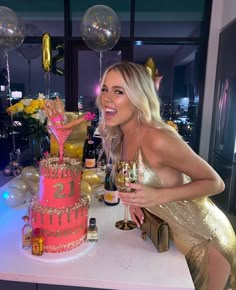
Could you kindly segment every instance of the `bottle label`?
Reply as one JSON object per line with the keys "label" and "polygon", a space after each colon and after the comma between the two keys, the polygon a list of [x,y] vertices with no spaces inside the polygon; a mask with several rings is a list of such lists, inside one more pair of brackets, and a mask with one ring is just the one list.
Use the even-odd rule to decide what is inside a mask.
{"label": "bottle label", "polygon": [[111,204],[118,203],[118,191],[116,191],[104,190],[104,201]]}
{"label": "bottle label", "polygon": [[31,233],[27,234],[24,234],[22,240],[23,247],[30,247],[31,245]]}
{"label": "bottle label", "polygon": [[88,168],[95,168],[96,163],[96,159],[95,158],[93,159],[85,159],[85,167]]}
{"label": "bottle label", "polygon": [[32,254],[35,255],[41,256],[43,254],[44,250],[44,239],[41,237],[36,237],[36,238],[34,237],[31,244],[32,250]]}
{"label": "bottle label", "polygon": [[34,241],[33,243],[32,241],[32,254],[35,255],[40,255],[40,245],[38,241]]}
{"label": "bottle label", "polygon": [[97,241],[98,237],[98,233],[97,229],[93,230],[88,229],[87,234],[87,241]]}

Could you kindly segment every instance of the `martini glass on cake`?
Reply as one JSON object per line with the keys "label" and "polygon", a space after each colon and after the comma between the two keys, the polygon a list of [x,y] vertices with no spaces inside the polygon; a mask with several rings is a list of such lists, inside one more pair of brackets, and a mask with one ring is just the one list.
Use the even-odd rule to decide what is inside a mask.
{"label": "martini glass on cake", "polygon": [[[135,161],[132,161],[120,160],[116,162],[115,175],[115,183],[118,190],[118,191],[123,192],[130,192],[134,191],[134,190],[126,186],[126,183],[135,183],[138,179],[138,174],[137,165]],[[132,230],[132,229],[136,228],[136,224],[133,221],[129,220],[129,209],[128,205],[125,205],[124,219],[120,220],[115,223],[116,228],[117,228],[121,230]]]}
{"label": "martini glass on cake", "polygon": [[51,99],[46,100],[44,108],[45,108],[45,112],[48,118],[48,128],[52,133],[56,139],[59,146],[59,164],[63,163],[64,151],[64,146],[67,139],[70,134],[74,128],[74,127],[78,125],[82,122],[85,121],[91,121],[95,118],[95,114],[94,114],[90,112],[86,113],[82,118],[76,119],[68,123],[67,120],[64,110],[64,107],[62,102],[60,98],[58,96],[55,100],[51,100]]}
{"label": "martini glass on cake", "polygon": [[61,128],[65,125],[66,121],[66,118],[62,101],[58,96],[55,100],[48,99],[45,103],[45,111],[48,118],[48,128],[52,133],[57,141],[57,142],[59,146],[59,163],[63,163],[64,151],[64,145],[68,137],[72,131],[72,128],[64,128],[62,131]]}
{"label": "martini glass on cake", "polygon": [[63,163],[64,151],[64,146],[66,141],[68,137],[72,131],[72,129],[65,129],[61,130],[61,126],[55,125],[49,125],[48,127],[56,139],[58,143],[59,147],[59,162],[60,164]]}

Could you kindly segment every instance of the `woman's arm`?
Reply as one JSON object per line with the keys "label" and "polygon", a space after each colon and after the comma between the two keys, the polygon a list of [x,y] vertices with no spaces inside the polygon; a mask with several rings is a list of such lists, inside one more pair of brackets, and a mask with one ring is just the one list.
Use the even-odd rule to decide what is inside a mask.
{"label": "woman's arm", "polygon": [[75,119],[68,123],[60,127],[61,131],[62,130],[74,129],[74,127],[80,124],[85,121],[90,121],[94,119],[95,118],[95,114],[93,114],[90,112],[87,113],[83,116],[77,119]]}

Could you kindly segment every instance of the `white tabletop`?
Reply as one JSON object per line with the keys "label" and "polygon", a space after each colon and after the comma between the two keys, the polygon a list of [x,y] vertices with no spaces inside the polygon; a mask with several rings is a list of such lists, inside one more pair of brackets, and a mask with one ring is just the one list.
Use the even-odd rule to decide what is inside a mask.
{"label": "white tabletop", "polygon": [[172,244],[169,251],[162,253],[158,253],[150,240],[142,240],[139,229],[128,231],[122,231],[115,228],[114,223],[123,217],[124,208],[122,204],[113,207],[107,206],[93,197],[89,213],[89,217],[95,217],[97,221],[99,236],[97,243],[92,243],[86,242],[81,247],[81,254],[78,247],[74,252],[64,254],[65,260],[63,254],[47,254],[42,256],[40,260],[24,252],[20,246],[21,231],[23,224],[21,217],[26,214],[26,204],[16,208],[9,208],[0,201],[0,255],[1,259],[0,268],[0,280],[5,280],[49,284],[87,287],[107,289],[163,290],[179,290],[183,289],[194,290],[192,280],[184,257]]}

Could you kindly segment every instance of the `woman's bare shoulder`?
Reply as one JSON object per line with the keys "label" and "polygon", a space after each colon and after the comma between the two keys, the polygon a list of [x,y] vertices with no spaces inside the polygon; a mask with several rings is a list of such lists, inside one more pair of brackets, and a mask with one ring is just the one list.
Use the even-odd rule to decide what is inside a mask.
{"label": "woman's bare shoulder", "polygon": [[180,136],[175,132],[164,127],[165,128],[161,128],[145,127],[143,131],[142,138],[143,142],[145,142],[151,149],[156,150],[160,150],[164,147],[165,148],[169,145],[178,142],[183,142]]}

